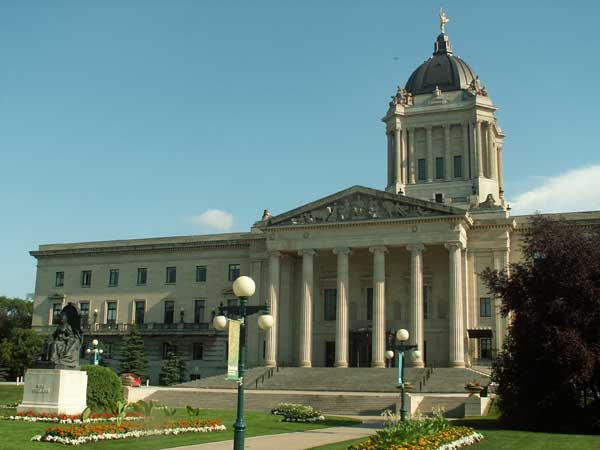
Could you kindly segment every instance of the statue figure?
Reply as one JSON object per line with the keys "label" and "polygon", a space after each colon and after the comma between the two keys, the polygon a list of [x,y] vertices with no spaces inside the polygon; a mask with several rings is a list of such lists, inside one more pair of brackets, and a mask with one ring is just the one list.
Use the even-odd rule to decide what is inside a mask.
{"label": "statue figure", "polygon": [[46,344],[42,354],[38,366],[45,368],[62,369],[79,369],[79,363],[80,351],[82,343],[82,332],[80,326],[80,317],[76,307],[70,303],[61,310],[60,319],[60,325],[54,332]]}
{"label": "statue figure", "polygon": [[265,209],[263,213],[262,219],[261,219],[262,221],[270,219],[272,216],[271,212],[267,209]]}
{"label": "statue figure", "polygon": [[446,14],[441,7],[440,10],[439,14],[440,22],[440,29],[442,34],[446,33],[445,32],[445,26],[449,21],[449,20],[446,15]]}
{"label": "statue figure", "polygon": [[398,86],[397,91],[395,95],[391,97],[392,101],[388,104],[391,106],[399,105],[406,106],[412,106],[413,102],[412,94],[402,87]]}

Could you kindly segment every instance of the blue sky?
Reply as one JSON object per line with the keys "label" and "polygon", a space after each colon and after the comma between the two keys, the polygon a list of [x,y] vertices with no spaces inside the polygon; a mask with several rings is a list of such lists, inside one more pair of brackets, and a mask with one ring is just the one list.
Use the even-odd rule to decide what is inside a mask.
{"label": "blue sky", "polygon": [[[267,207],[275,214],[356,184],[384,189],[386,172],[384,127],[380,120],[397,85],[404,84],[413,69],[430,56],[438,29],[437,9],[443,5],[451,21],[447,27],[455,52],[476,70],[497,106],[500,124],[506,132],[504,170],[506,197],[520,205],[518,211],[540,210],[555,211],[600,209],[600,160],[597,142],[600,66],[597,54],[600,44],[597,22],[600,12],[599,2],[527,2],[419,1],[194,1],[190,0],[28,1],[0,1],[0,212],[0,295],[23,296],[35,288],[35,260],[27,253],[42,243],[68,242],[209,233],[228,228],[245,232]],[[219,210],[208,214],[209,221],[197,217],[209,210]]]}

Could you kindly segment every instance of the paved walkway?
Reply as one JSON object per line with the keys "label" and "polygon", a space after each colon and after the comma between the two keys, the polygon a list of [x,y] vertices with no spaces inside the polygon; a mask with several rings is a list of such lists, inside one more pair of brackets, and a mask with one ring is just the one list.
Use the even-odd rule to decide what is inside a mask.
{"label": "paved walkway", "polygon": [[[380,423],[368,422],[352,427],[336,427],[317,429],[308,431],[276,434],[263,436],[252,437],[245,439],[245,450],[304,450],[333,443],[362,438],[375,433],[379,427]],[[232,450],[233,446],[233,440],[178,447],[165,450]]]}

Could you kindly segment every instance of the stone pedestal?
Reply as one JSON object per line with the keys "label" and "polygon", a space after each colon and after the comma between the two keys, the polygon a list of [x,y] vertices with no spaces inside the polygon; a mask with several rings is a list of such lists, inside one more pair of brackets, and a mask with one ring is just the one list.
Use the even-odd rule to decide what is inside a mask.
{"label": "stone pedestal", "polygon": [[23,412],[32,411],[38,413],[51,413],[73,415],[78,415],[86,408],[87,376],[86,371],[51,369],[30,369],[26,371],[23,397],[23,401],[17,408],[17,412]]}
{"label": "stone pedestal", "polygon": [[465,417],[475,417],[484,416],[485,412],[488,407],[491,400],[489,397],[481,397],[477,394],[467,397],[465,403]]}

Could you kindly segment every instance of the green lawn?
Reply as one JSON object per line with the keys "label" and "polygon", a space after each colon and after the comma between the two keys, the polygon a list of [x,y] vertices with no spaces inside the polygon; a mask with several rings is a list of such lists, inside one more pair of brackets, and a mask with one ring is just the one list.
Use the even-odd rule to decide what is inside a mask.
{"label": "green lawn", "polygon": [[9,385],[0,385],[0,405],[10,404],[21,401],[23,393],[23,386]]}

